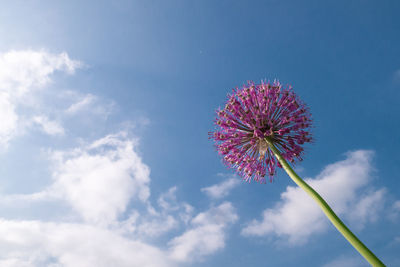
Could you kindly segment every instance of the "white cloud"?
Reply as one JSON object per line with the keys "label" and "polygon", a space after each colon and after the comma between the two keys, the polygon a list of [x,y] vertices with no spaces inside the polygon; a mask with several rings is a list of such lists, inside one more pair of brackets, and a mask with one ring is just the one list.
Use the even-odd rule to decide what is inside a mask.
{"label": "white cloud", "polygon": [[167,215],[151,216],[148,217],[150,218],[146,218],[140,222],[137,223],[136,232],[139,236],[144,238],[146,237],[150,237],[152,238],[157,237],[173,229],[177,229],[179,225],[179,221],[173,216],[168,214]]}
{"label": "white cloud", "polygon": [[150,180],[150,169],[142,161],[135,150],[137,144],[136,140],[127,139],[124,133],[113,135],[109,135],[94,142],[88,146],[65,152],[61,151],[53,152],[53,158],[56,163],[53,176],[54,184],[48,188],[49,194],[56,196],[65,200],[82,216],[85,221],[95,223],[108,224],[116,221],[119,215],[125,211],[128,204],[131,199],[136,199],[142,202],[146,202],[150,194],[149,184]]}
{"label": "white cloud", "polygon": [[73,114],[74,114],[81,110],[86,108],[92,104],[96,99],[96,97],[95,96],[91,94],[87,94],[81,99],[69,106],[67,110],[66,109],[66,113]]}
{"label": "white cloud", "polygon": [[235,177],[230,178],[218,184],[213,185],[209,187],[202,188],[201,191],[206,193],[210,198],[217,199],[223,198],[227,196],[233,188],[240,184],[240,180],[235,176]]}
{"label": "white cloud", "polygon": [[114,101],[110,100],[106,100],[92,94],[83,94],[73,91],[66,91],[63,95],[65,99],[66,99],[72,102],[67,108],[63,111],[65,115],[72,116],[77,115],[81,116],[87,114],[94,115],[98,115],[102,116],[106,118],[112,113],[116,105]]}
{"label": "white cloud", "polygon": [[[6,195],[1,198],[2,205],[12,205],[19,201],[31,206],[32,201],[64,201],[70,204],[75,212],[81,216],[82,220],[71,215],[71,211],[60,205],[65,211],[65,216],[53,221],[0,219],[0,263],[4,266],[61,266],[65,267],[76,266],[173,266],[178,262],[190,262],[201,259],[223,248],[227,237],[227,227],[236,221],[238,217],[231,203],[227,202],[198,214],[193,218],[193,207],[186,203],[178,201],[176,195],[177,187],[172,187],[158,198],[159,211],[152,208],[149,202],[149,169],[142,161],[135,151],[136,141],[127,138],[124,133],[110,135],[78,148],[66,151],[51,152],[54,162],[53,183],[43,191],[25,195]],[[186,228],[183,234],[174,238],[164,246],[149,245],[147,240],[174,229],[181,230]],[[128,204],[136,198],[136,203],[149,208],[141,213],[134,209],[138,204],[127,210]],[[124,220],[118,216],[125,212],[129,212],[130,216]]]}
{"label": "white cloud", "polygon": [[53,54],[43,51],[21,50],[19,51],[10,51],[6,53],[0,54],[0,87],[2,91],[7,91],[13,96],[20,96],[27,93],[35,87],[41,87],[50,82],[50,75],[57,71],[63,71],[69,73],[74,73],[75,70],[83,65],[79,61],[71,60],[67,54],[68,53]]}
{"label": "white cloud", "polygon": [[136,240],[132,240],[117,234],[114,232],[106,229],[88,225],[69,223],[55,223],[35,221],[13,221],[0,219],[0,260],[1,266],[50,266],[77,267],[96,266],[100,267],[117,266],[132,266],[155,267],[174,266],[174,263],[169,260],[165,252],[155,247]]}
{"label": "white cloud", "polygon": [[60,124],[59,122],[50,120],[45,116],[34,116],[32,121],[40,126],[42,131],[49,135],[64,135],[64,129]]}
{"label": "white cloud", "polygon": [[173,187],[172,187],[165,193],[161,194],[159,198],[158,199],[158,203],[160,207],[164,210],[176,210],[179,208],[176,195],[177,187],[175,186]]}
{"label": "white cloud", "polygon": [[[51,82],[50,76],[57,71],[72,73],[83,64],[70,58],[66,53],[53,54],[42,51],[23,50],[19,51],[11,51],[0,54],[0,119],[2,122],[0,126],[0,145],[6,148],[10,140],[22,131],[19,127],[20,117],[19,108],[24,106],[31,105],[34,98],[31,93],[36,89],[44,86]],[[60,132],[60,125],[56,126],[51,122],[43,122],[42,125],[45,132],[52,134]],[[28,119],[30,114],[27,114]]]}
{"label": "white cloud", "polygon": [[0,119],[1,123],[0,128],[0,146],[6,147],[10,139],[12,138],[15,133],[17,126],[18,121],[18,117],[15,111],[15,107],[10,101],[8,92],[4,92],[0,91]]}
{"label": "white cloud", "polygon": [[[52,174],[50,183],[41,190],[27,194],[0,194],[0,208],[6,212],[0,220],[0,266],[49,266],[53,267],[88,266],[147,266],[152,267],[175,266],[177,262],[190,262],[220,250],[225,246],[227,227],[237,220],[237,215],[231,203],[227,202],[198,214],[193,219],[194,207],[176,198],[177,187],[173,187],[159,196],[155,209],[150,202],[150,169],[142,160],[137,151],[138,139],[130,138],[125,131],[87,143],[83,142],[75,149],[49,150]],[[53,54],[42,51],[24,50],[0,54],[0,146],[6,147],[9,141],[24,130],[31,130],[34,126],[49,135],[65,135],[72,130],[69,126],[76,125],[76,116],[87,122],[93,121],[93,115],[108,115],[114,107],[114,102],[101,99],[95,95],[69,91],[57,90],[53,92],[42,89],[51,82],[51,75],[58,71],[72,73],[83,64],[70,59],[66,53]],[[173,229],[184,233],[158,246],[150,245],[149,240],[153,243],[161,235]],[[125,122],[128,128],[145,126],[150,122],[147,118],[142,117],[132,122]],[[234,185],[225,185],[224,194]]]}
{"label": "white cloud", "polygon": [[106,136],[88,144],[83,144],[78,148],[62,151],[49,151],[50,167],[52,171],[52,181],[43,190],[26,194],[0,194],[0,207],[5,209],[9,206],[17,206],[22,208],[27,205],[53,204],[68,206],[74,210],[75,214],[88,223],[106,226],[117,222],[119,216],[125,212],[129,203],[134,202],[146,207],[151,205],[148,201],[150,194],[150,169],[142,160],[136,151],[138,143],[137,139],[129,138],[125,132]]}
{"label": "white cloud", "polygon": [[178,201],[176,195],[177,187],[175,186],[169,189],[166,193],[161,194],[159,198],[158,199],[158,204],[161,208],[163,212],[169,212],[173,211],[176,212],[180,211],[180,217],[186,222],[188,221],[188,217],[190,217],[193,211],[193,207],[187,203],[185,202]]}
{"label": "white cloud", "polygon": [[177,187],[175,186],[169,189],[166,193],[161,194],[161,195],[158,199],[158,205],[160,206],[161,210],[161,214],[169,214],[173,213],[176,218],[177,218],[185,224],[187,224],[192,217],[193,216],[194,208],[189,204],[185,202],[179,201],[177,199],[176,195]]}
{"label": "white cloud", "polygon": [[226,237],[226,228],[231,224],[237,221],[238,217],[233,206],[230,202],[225,202],[220,205],[212,208],[205,212],[199,214],[191,220],[192,228],[183,233],[181,236],[176,237],[169,242],[171,254],[171,258],[178,261],[184,261],[188,262],[201,259],[205,256],[213,253],[225,247]]}
{"label": "white cloud", "polygon": [[173,229],[176,229],[183,224],[187,225],[189,220],[192,218],[194,209],[192,206],[184,202],[178,201],[176,195],[177,187],[175,186],[164,193],[158,198],[158,205],[160,209],[158,210],[148,204],[147,207],[147,214],[140,214],[135,210],[126,221],[122,222],[121,226],[122,230],[128,232],[136,234],[138,236],[145,238],[149,237],[154,238],[168,232]]}
{"label": "white cloud", "polygon": [[[360,150],[348,153],[346,159],[327,166],[315,179],[306,179],[307,182],[329,203],[335,212],[350,223],[350,225],[361,229],[367,222],[376,220],[379,215],[380,208],[383,204],[385,189],[375,190],[367,187],[372,180],[371,176],[372,168],[371,164],[372,152],[370,151]],[[275,207],[264,210],[262,220],[253,220],[242,230],[242,234],[248,236],[258,236],[275,235],[282,238],[287,239],[290,244],[300,244],[305,243],[312,234],[321,233],[331,226],[317,204],[301,189],[297,187],[288,186],[285,192],[281,194],[281,201],[276,203]]]}
{"label": "white cloud", "polygon": [[383,208],[384,203],[385,199],[386,189],[380,189],[376,191],[371,191],[364,194],[358,198],[358,203],[353,203],[351,207],[348,207],[353,210],[346,210],[345,214],[355,227],[362,229],[367,222],[376,222],[379,216],[378,214]]}
{"label": "white cloud", "polygon": [[[231,203],[226,202],[199,214],[191,222],[192,227],[181,235],[171,240],[168,245],[169,249],[165,249],[152,245],[137,238],[133,235],[128,235],[115,228],[110,228],[86,223],[60,222],[47,222],[35,220],[9,220],[0,218],[0,266],[27,266],[31,267],[44,266],[82,267],[91,266],[135,266],[152,267],[177,266],[177,263],[197,261],[225,247],[227,226],[237,221],[237,216]],[[132,220],[133,223],[139,216],[137,213]]]}

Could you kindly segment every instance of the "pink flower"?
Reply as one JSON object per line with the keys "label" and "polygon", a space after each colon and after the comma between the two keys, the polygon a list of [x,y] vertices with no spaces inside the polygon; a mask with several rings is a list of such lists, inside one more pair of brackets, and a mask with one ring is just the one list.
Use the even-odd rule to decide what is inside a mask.
{"label": "pink flower", "polygon": [[215,140],[215,144],[219,154],[223,155],[223,160],[230,168],[235,168],[244,179],[249,182],[252,178],[256,181],[264,183],[267,172],[271,181],[277,167],[281,167],[265,140],[267,138],[272,141],[285,159],[291,162],[302,160],[303,144],[312,140],[309,129],[312,121],[307,106],[295,95],[290,86],[284,89],[279,82],[255,84],[250,82],[241,89],[236,88],[228,98],[225,108],[217,110],[217,117],[215,121],[215,131],[209,133],[210,137]]}

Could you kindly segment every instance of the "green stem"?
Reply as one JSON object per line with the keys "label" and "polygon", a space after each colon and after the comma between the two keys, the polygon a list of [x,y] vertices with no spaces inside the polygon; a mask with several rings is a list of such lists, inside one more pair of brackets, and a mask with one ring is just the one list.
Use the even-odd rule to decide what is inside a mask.
{"label": "green stem", "polygon": [[345,225],[334,212],[323,198],[311,187],[302,179],[297,175],[280,153],[269,138],[265,138],[265,140],[277,158],[284,169],[293,181],[305,191],[309,195],[314,199],[323,211],[328,218],[337,229],[360,254],[373,266],[385,266]]}

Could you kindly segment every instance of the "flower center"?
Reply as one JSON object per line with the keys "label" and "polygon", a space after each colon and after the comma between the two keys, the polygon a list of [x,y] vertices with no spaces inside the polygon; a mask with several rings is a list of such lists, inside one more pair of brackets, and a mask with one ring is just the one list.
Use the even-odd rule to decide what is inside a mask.
{"label": "flower center", "polygon": [[268,146],[267,142],[263,139],[259,139],[258,146],[258,151],[260,155],[260,158],[263,158],[268,148]]}

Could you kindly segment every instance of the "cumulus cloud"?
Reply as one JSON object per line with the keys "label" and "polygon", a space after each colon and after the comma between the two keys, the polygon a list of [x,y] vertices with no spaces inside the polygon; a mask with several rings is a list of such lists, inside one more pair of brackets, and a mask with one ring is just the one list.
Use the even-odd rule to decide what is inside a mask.
{"label": "cumulus cloud", "polygon": [[[61,201],[69,204],[72,210],[59,206],[66,212],[64,217],[58,217],[56,221],[0,219],[0,248],[4,248],[0,254],[0,262],[5,266],[66,266],[173,266],[178,262],[190,262],[201,259],[224,248],[227,237],[228,226],[237,221],[238,216],[231,202],[226,202],[193,216],[194,208],[186,202],[179,201],[176,195],[177,187],[172,187],[158,197],[156,209],[150,203],[150,169],[142,161],[136,150],[137,140],[128,138],[124,132],[104,137],[70,150],[50,152],[53,168],[53,182],[42,191],[30,194],[6,195],[1,197],[1,205],[13,205],[17,202],[31,206],[33,202],[47,201]],[[149,245],[148,241],[172,230],[185,231],[162,246]],[[146,208],[141,211],[135,210],[141,205]],[[127,218],[123,219],[122,214],[129,214]]]}
{"label": "cumulus cloud", "polygon": [[[330,204],[334,211],[352,225],[361,229],[366,223],[377,219],[384,200],[385,189],[376,190],[368,186],[372,179],[372,169],[371,161],[373,154],[371,151],[359,150],[360,151],[349,152],[346,159],[329,165],[314,179],[306,179],[307,182]],[[242,229],[242,234],[246,236],[264,236],[273,235],[285,239],[291,244],[304,244],[312,234],[320,233],[327,230],[330,225],[317,204],[301,189],[297,187],[288,186],[285,192],[281,194],[281,199],[274,207],[264,210],[261,220],[254,220],[248,223],[246,227]]]}
{"label": "cumulus cloud", "polygon": [[205,212],[199,214],[191,220],[192,227],[181,235],[173,239],[169,242],[171,254],[171,258],[178,261],[191,261],[200,259],[205,256],[213,253],[225,247],[226,235],[226,228],[231,224],[237,221],[238,217],[234,208],[230,202],[225,202],[220,205],[212,208]]}
{"label": "cumulus cloud", "polygon": [[158,202],[159,210],[148,206],[148,214],[143,214],[137,217],[138,213],[135,214],[134,224],[131,224],[131,232],[136,234],[141,237],[157,237],[173,229],[176,229],[180,226],[188,224],[188,221],[193,217],[194,208],[186,202],[178,201],[176,195],[177,187],[175,186],[170,188],[167,192],[161,194],[157,202]]}
{"label": "cumulus cloud", "polygon": [[35,221],[15,221],[0,219],[0,260],[1,266],[61,266],[65,267],[94,266],[104,267],[113,266],[142,266],[155,267],[174,266],[174,263],[169,260],[165,252],[155,247],[139,241],[126,238],[110,230],[89,225],[69,223],[58,223]]}
{"label": "cumulus cloud", "polygon": [[[25,202],[31,207],[32,202],[43,201],[63,201],[71,206],[72,211],[61,206],[66,215],[54,221],[0,219],[0,263],[4,266],[112,266],[173,266],[178,262],[190,262],[201,259],[224,248],[227,237],[228,226],[237,221],[238,216],[231,202],[226,202],[193,216],[194,207],[185,202],[179,201],[176,196],[177,188],[173,187],[160,195],[157,202],[158,209],[152,207],[149,201],[150,168],[142,162],[135,149],[138,142],[128,138],[124,132],[105,137],[71,150],[50,152],[54,164],[52,184],[42,191],[24,195],[3,195],[1,199],[2,205]],[[164,245],[158,246],[150,245],[147,241],[173,229],[185,231]],[[139,212],[136,208],[141,205],[148,208]],[[120,216],[125,213],[130,215],[125,219]],[[81,219],[78,218],[72,214],[78,214]]]}
{"label": "cumulus cloud", "polygon": [[213,185],[209,187],[202,188],[201,191],[208,195],[210,198],[217,199],[223,198],[227,196],[233,188],[240,184],[240,180],[236,177],[232,177],[218,184]]}
{"label": "cumulus cloud", "polygon": [[120,214],[124,212],[129,202],[132,198],[136,199],[142,202],[146,202],[150,194],[149,184],[150,180],[150,170],[148,166],[142,162],[135,149],[138,141],[126,138],[126,133],[113,134],[95,141],[91,144],[68,151],[54,151],[52,155],[55,165],[53,175],[54,183],[47,190],[48,194],[54,196],[65,199],[82,217],[87,222],[108,224],[116,220]]}
{"label": "cumulus cloud", "polygon": [[[196,214],[193,206],[177,199],[177,187],[173,186],[158,197],[155,207],[151,204],[150,191],[150,168],[144,163],[137,150],[140,141],[124,131],[114,134],[110,134],[93,141],[80,141],[79,145],[71,149],[48,149],[51,176],[48,184],[40,190],[26,194],[0,194],[0,208],[5,212],[0,220],[0,266],[10,267],[55,266],[69,267],[76,266],[145,266],[154,267],[173,266],[198,259],[216,252],[225,246],[228,226],[237,221],[237,214],[232,204],[228,202]],[[51,75],[58,71],[72,73],[83,64],[72,59],[65,53],[53,54],[42,51],[22,50],[0,54],[0,146],[6,147],[11,139],[21,133],[21,129],[38,129],[48,135],[61,135],[67,139],[71,130],[68,126],[76,126],[76,117],[93,121],[93,114],[107,116],[115,104],[111,101],[105,101],[94,95],[71,91],[57,91],[52,94],[42,89],[51,83]],[[174,230],[181,232],[175,238],[168,236],[169,241],[153,246],[161,235]],[[149,123],[148,119],[140,117],[137,121],[127,122],[128,128],[143,126]],[[233,181],[220,186],[220,195],[224,195],[234,186]],[[38,93],[47,92],[39,102]]]}
{"label": "cumulus cloud", "polygon": [[20,96],[25,94],[34,88],[43,86],[51,81],[50,76],[52,74],[56,71],[61,71],[69,73],[73,73],[78,68],[82,66],[82,63],[78,61],[70,59],[67,53],[54,54],[44,51],[22,50],[17,51],[13,50],[6,53],[0,54],[0,87],[2,91],[6,91],[13,96]]}
{"label": "cumulus cloud", "polygon": [[[21,122],[21,115],[18,110],[32,101],[31,93],[36,89],[43,87],[51,82],[50,76],[57,71],[72,73],[78,68],[82,66],[81,62],[70,59],[67,53],[53,54],[43,51],[22,50],[20,51],[11,51],[0,54],[0,119],[2,122],[0,126],[0,145],[6,148],[10,140],[18,134],[19,123]],[[61,126],[53,124],[55,122],[46,121],[43,117],[35,122],[40,124],[45,132],[52,135],[56,132],[57,134],[61,132]]]}
{"label": "cumulus cloud", "polygon": [[27,194],[0,194],[0,204],[3,209],[9,205],[22,207],[24,203],[31,205],[42,202],[52,203],[51,202],[68,204],[86,223],[107,225],[117,221],[119,215],[125,212],[128,204],[132,201],[138,202],[144,205],[149,205],[148,200],[150,193],[150,169],[142,160],[137,151],[138,140],[134,138],[128,138],[126,132],[115,133],[86,144],[84,143],[73,149],[48,151],[52,176],[51,183],[40,191]]}
{"label": "cumulus cloud", "polygon": [[[47,222],[36,220],[9,220],[0,218],[0,266],[30,266],[61,266],[65,267],[86,266],[147,266],[152,267],[177,266],[181,263],[199,260],[225,247],[227,226],[231,224],[237,220],[237,216],[231,203],[226,202],[217,207],[213,207],[195,216],[191,222],[191,228],[169,242],[167,248],[152,245],[134,236],[121,233],[119,229],[84,223],[64,222]],[[133,219],[134,222],[140,214],[136,214]]]}

